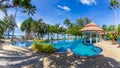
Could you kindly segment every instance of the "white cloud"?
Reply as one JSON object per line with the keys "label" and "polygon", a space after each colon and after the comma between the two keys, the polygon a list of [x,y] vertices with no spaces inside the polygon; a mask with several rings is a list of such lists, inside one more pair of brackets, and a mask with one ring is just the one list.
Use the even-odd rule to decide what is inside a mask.
{"label": "white cloud", "polygon": [[70,11],[71,10],[68,6],[64,6],[58,5],[57,7],[62,9],[66,11]]}
{"label": "white cloud", "polygon": [[17,23],[18,28],[20,28],[21,24],[22,23]]}
{"label": "white cloud", "polygon": [[84,4],[88,5],[97,4],[96,1],[97,0],[80,0],[81,3]]}

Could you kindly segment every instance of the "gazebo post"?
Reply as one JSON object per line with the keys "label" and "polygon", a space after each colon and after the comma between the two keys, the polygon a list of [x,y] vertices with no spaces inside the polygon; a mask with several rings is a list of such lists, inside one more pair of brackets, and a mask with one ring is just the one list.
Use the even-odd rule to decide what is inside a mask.
{"label": "gazebo post", "polygon": [[84,43],[86,43],[86,38],[85,35],[86,37],[86,32],[84,30]]}
{"label": "gazebo post", "polygon": [[92,43],[92,32],[90,30],[90,43]]}
{"label": "gazebo post", "polygon": [[96,44],[98,41],[98,33],[96,31]]}

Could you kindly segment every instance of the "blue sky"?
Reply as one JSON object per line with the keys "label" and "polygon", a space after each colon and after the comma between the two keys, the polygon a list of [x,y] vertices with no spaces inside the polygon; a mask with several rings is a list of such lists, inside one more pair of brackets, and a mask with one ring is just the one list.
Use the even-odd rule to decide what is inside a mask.
{"label": "blue sky", "polygon": [[[36,12],[33,17],[33,19],[38,20],[40,18],[42,18],[44,22],[51,24],[61,23],[59,24],[63,25],[63,21],[67,18],[71,20],[71,22],[73,22],[74,23],[76,19],[81,17],[85,18],[83,17],[88,17],[94,22],[100,26],[103,24],[109,25],[111,24],[115,24],[114,21],[114,15],[113,10],[111,10],[107,7],[111,6],[109,4],[109,0],[32,0],[32,2],[31,3],[36,6],[37,11]],[[24,20],[28,18],[27,14],[21,13],[19,10],[17,17],[17,23],[19,27],[20,25]],[[120,22],[119,18],[120,16],[120,12],[118,8],[117,13],[117,24],[119,24]],[[18,27],[15,32],[17,33],[15,34],[23,34]],[[11,10],[8,10],[9,14],[14,14],[15,11],[13,9],[9,9]],[[1,19],[4,15],[0,10],[0,17]]]}

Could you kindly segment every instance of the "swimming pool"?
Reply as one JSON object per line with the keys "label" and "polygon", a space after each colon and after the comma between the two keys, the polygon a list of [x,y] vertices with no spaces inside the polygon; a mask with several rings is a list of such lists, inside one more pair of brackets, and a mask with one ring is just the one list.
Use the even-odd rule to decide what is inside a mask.
{"label": "swimming pool", "polygon": [[[97,55],[102,52],[102,49],[93,45],[89,44],[90,45],[86,45],[82,43],[82,40],[74,40],[70,41],[66,40],[60,40],[58,41],[46,42],[46,44],[51,44],[56,48],[56,52],[67,52],[67,49],[70,48],[73,53],[79,56],[93,56]],[[24,41],[20,41],[18,42],[14,42],[13,44],[14,46],[27,47],[31,46],[33,43],[33,42]]]}
{"label": "swimming pool", "polygon": [[117,42],[120,43],[120,38],[119,39],[118,37]]}

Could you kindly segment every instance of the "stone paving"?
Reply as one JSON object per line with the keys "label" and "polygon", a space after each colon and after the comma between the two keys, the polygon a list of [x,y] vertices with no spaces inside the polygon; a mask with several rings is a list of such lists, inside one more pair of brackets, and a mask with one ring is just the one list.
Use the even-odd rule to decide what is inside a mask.
{"label": "stone paving", "polygon": [[0,51],[0,68],[21,68],[21,66],[24,66],[29,65],[34,63],[39,62],[40,56],[39,56],[35,53],[27,49],[22,48],[18,47],[10,46],[4,46],[2,51],[2,48]]}

